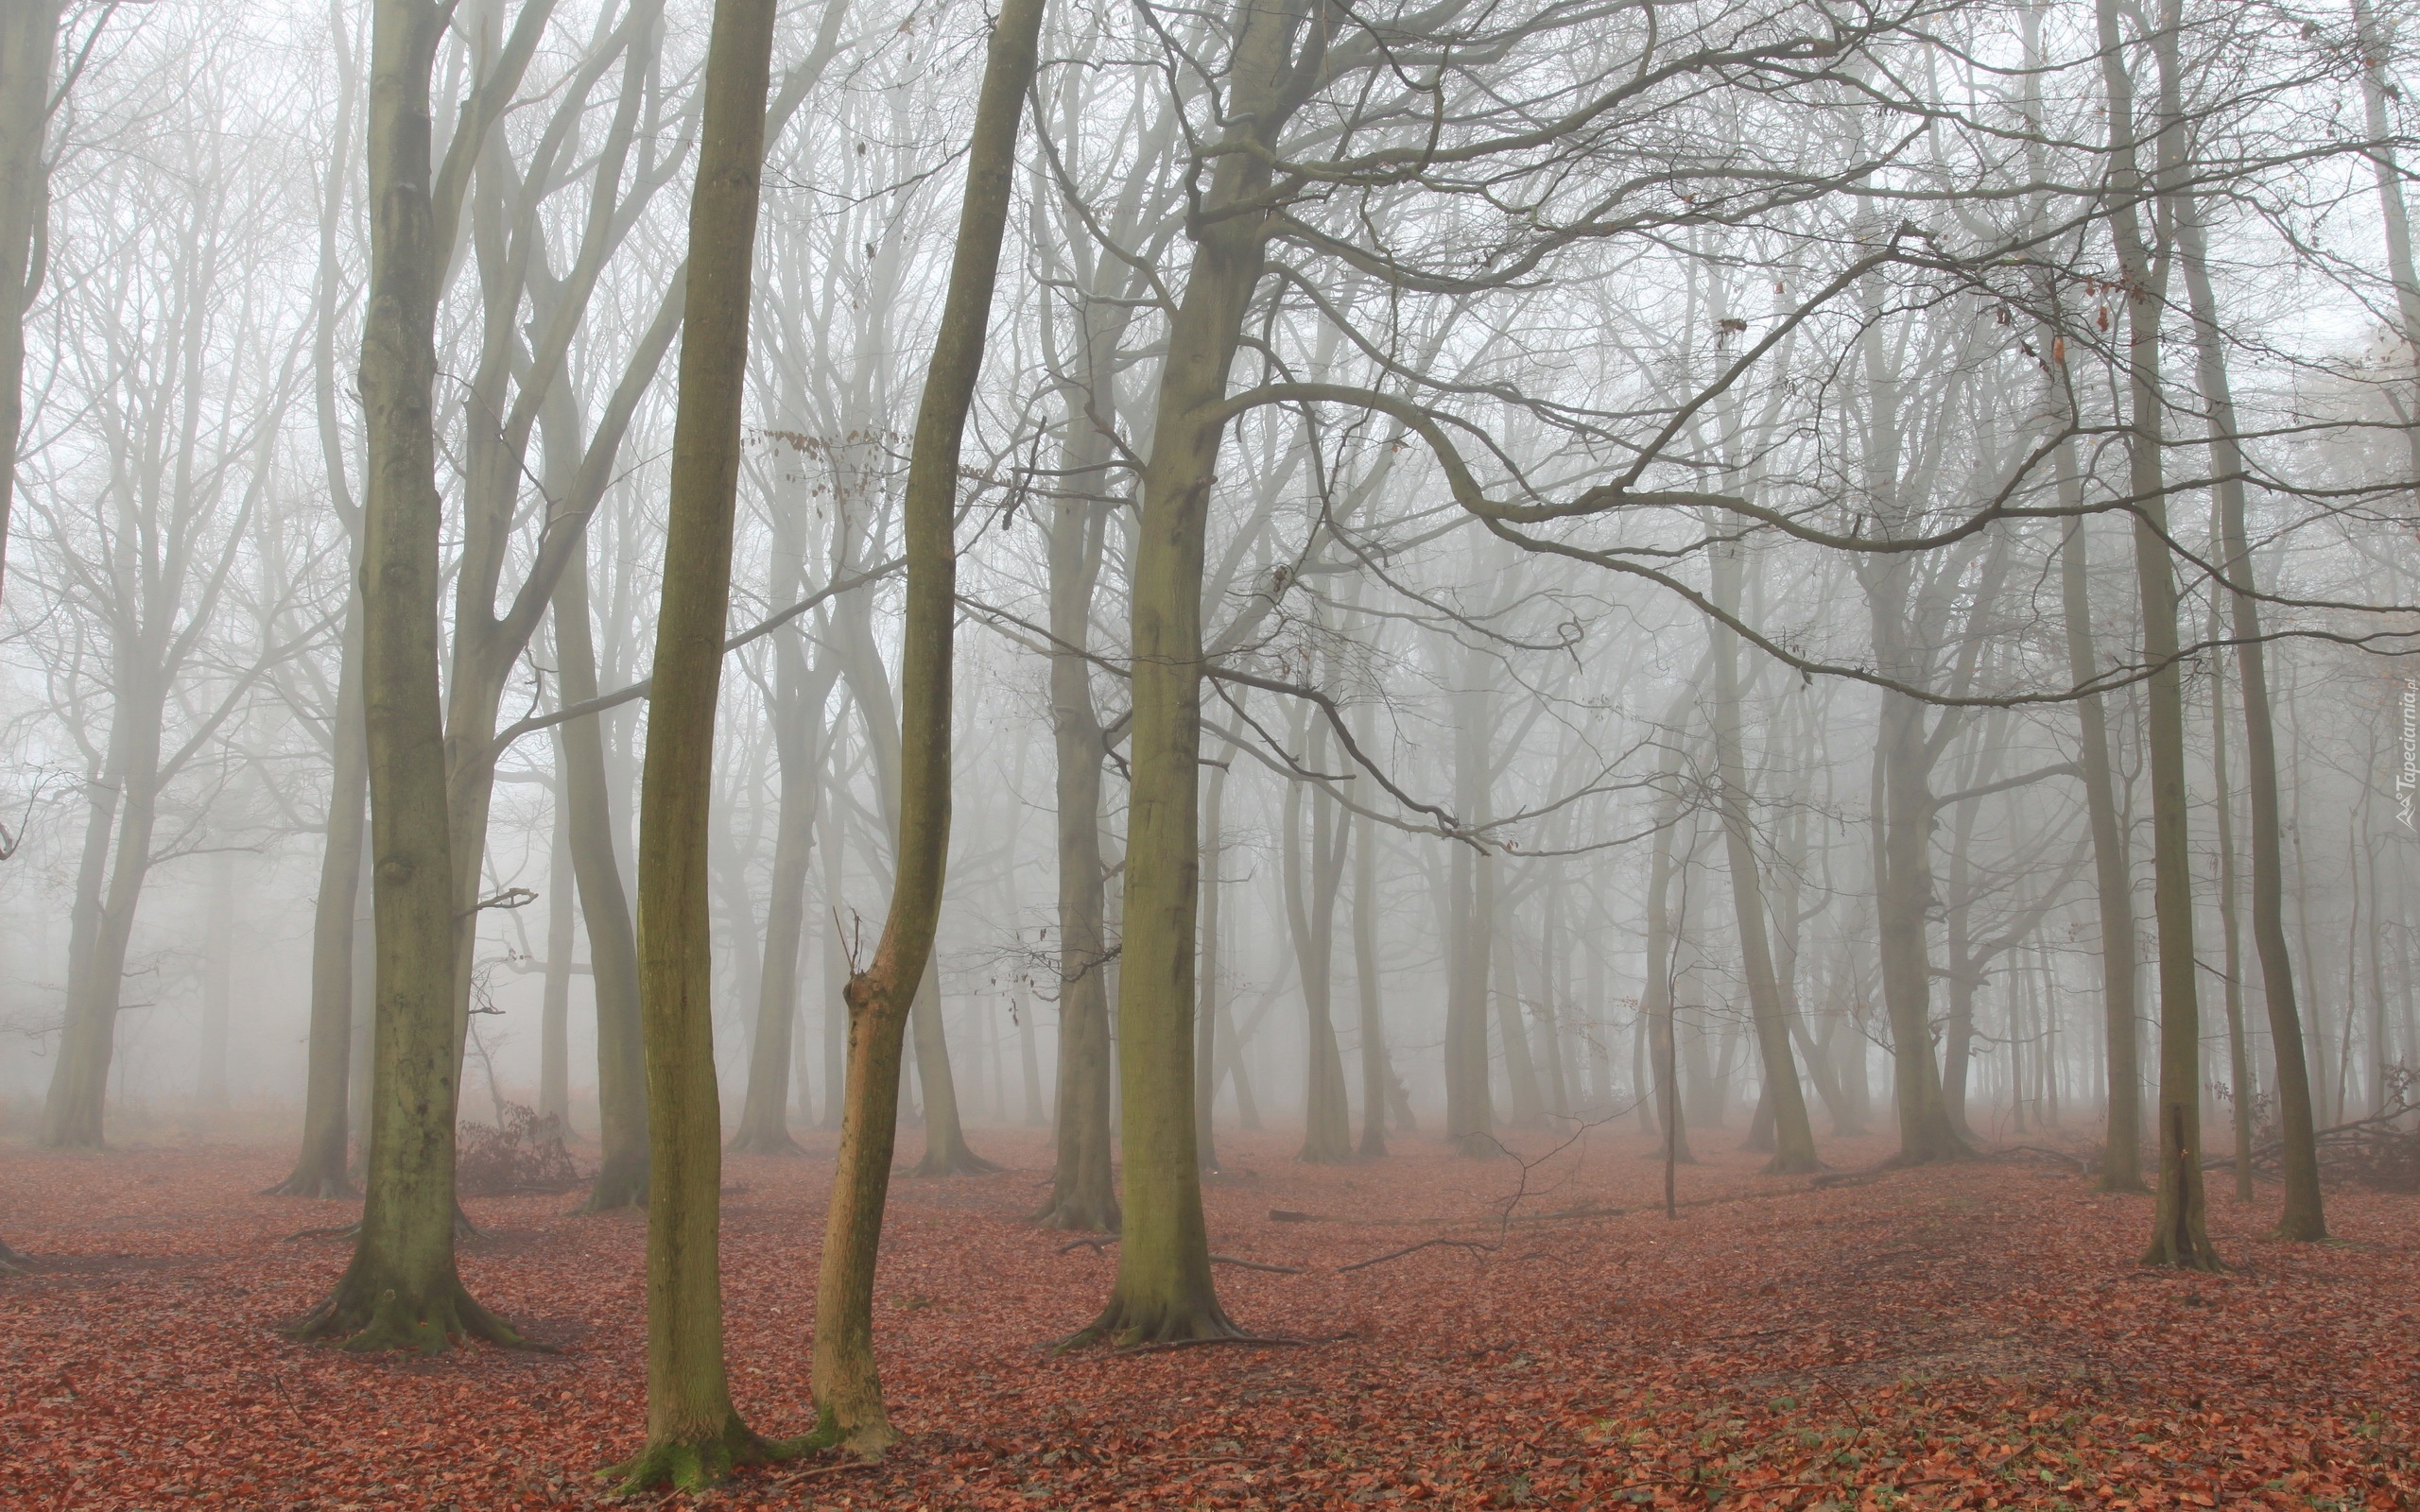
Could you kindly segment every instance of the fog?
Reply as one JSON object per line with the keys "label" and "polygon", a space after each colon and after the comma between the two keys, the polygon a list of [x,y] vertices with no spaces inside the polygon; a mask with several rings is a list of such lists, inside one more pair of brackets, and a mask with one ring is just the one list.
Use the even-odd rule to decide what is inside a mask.
{"label": "fog", "polygon": [[[2399,10],[1755,1],[1654,6],[1049,7],[1020,109],[977,110],[1009,23],[975,8],[815,0],[775,15],[752,234],[702,245],[712,6],[657,0],[404,5],[428,43],[423,163],[378,133],[384,8],[158,4],[59,8],[47,71],[8,77],[6,246],[27,287],[0,625],[0,1136],[46,1148],[300,1147],[295,1191],[380,1194],[372,1091],[502,1127],[526,1108],[623,1202],[648,1192],[648,1089],[701,1064],[673,1045],[675,956],[710,972],[713,1130],[755,1154],[843,1126],[851,980],[890,990],[903,1171],[981,1171],[1001,1129],[1049,1130],[1048,1224],[1087,1230],[1191,1220],[1222,1136],[1275,1133],[1317,1164],[1443,1146],[1482,1163],[1520,1135],[1633,1137],[1679,1162],[1742,1143],[1789,1174],[1870,1136],[1908,1167],[2051,1144],[2118,1189],[2155,1186],[2154,1255],[2205,1269],[2202,1182],[2317,1220],[2315,1130],[2409,1128],[2420,1052],[2420,854],[2413,816],[2420,622],[2420,284],[2412,271]],[[700,686],[664,606],[714,603],[717,540],[683,558],[683,447],[736,423],[727,615],[705,789],[664,755],[666,695]],[[747,292],[736,416],[684,395],[709,257]],[[704,792],[702,871],[650,874],[644,821]],[[451,961],[398,934],[413,868],[436,868],[455,910]],[[375,323],[420,284],[373,284],[373,251],[425,283],[432,378]],[[414,1061],[387,1014],[449,998],[458,1069]],[[984,152],[1007,166],[995,277],[981,272]],[[916,953],[911,878],[942,880],[928,976]],[[386,447],[409,421],[427,454],[420,484]],[[1118,1314],[1127,1343],[1211,1329]],[[972,342],[963,415],[935,398]],[[919,516],[919,455],[950,514]],[[913,629],[925,591],[955,635]]]}

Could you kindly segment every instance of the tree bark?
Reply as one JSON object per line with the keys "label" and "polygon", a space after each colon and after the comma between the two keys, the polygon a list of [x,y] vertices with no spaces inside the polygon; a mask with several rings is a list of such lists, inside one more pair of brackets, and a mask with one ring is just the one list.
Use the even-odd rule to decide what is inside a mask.
{"label": "tree bark", "polygon": [[[1769,1174],[1805,1174],[1821,1168],[1791,1045],[1789,1021],[1771,951],[1761,871],[1751,827],[1740,723],[1737,633],[1718,620],[1711,628],[1714,684],[1712,719],[1728,866],[1737,928],[1763,1072],[1764,1089],[1773,1121],[1772,1159],[1763,1169]],[[1736,543],[1716,548],[1714,597],[1720,607],[1737,612],[1744,566]]]}
{"label": "tree bark", "polygon": [[18,452],[22,435],[25,343],[23,320],[43,282],[49,186],[44,152],[57,40],[61,10],[60,0],[12,0],[0,10],[0,577],[4,577]]}
{"label": "tree bark", "polygon": [[[2100,1187],[2106,1192],[2142,1191],[2140,1072],[2138,1058],[2135,936],[2129,845],[2119,814],[2103,696],[2094,692],[2077,698],[2082,772],[2095,861],[2102,1003],[2106,1130]],[[2088,540],[2084,518],[2070,521],[2061,553],[2061,582],[2070,679],[2084,687],[2100,676],[2090,618]],[[2057,465],[2063,505],[2080,507],[2083,492],[2071,447],[2062,447]]]}
{"label": "tree bark", "polygon": [[1690,695],[1679,695],[1666,714],[1658,777],[1662,796],[1657,802],[1648,885],[1644,972],[1639,1010],[1647,1029],[1647,1050],[1651,1068],[1656,1129],[1666,1159],[1676,1163],[1693,1163],[1676,1074],[1677,1046],[1672,985],[1676,973],[1670,902],[1675,833],[1685,815],[1679,784],[1683,740],[1679,723]]}
{"label": "tree bark", "polygon": [[[1184,295],[1170,321],[1143,484],[1132,578],[1132,695],[1130,812],[1118,1006],[1125,1216],[1117,1279],[1105,1309],[1079,1336],[1132,1345],[1219,1338],[1235,1333],[1215,1295],[1201,1200],[1192,1101],[1199,845],[1202,610],[1209,497],[1226,421],[1221,405],[1245,316],[1263,269],[1268,227],[1262,215],[1223,213],[1263,195],[1270,183],[1270,158],[1239,149],[1219,155],[1191,229],[1196,249]],[[1305,20],[1295,7],[1237,6],[1224,142],[1268,150],[1312,80],[1293,72],[1292,43]]]}
{"label": "tree bark", "polygon": [[[1487,1028],[1493,904],[1485,898],[1483,854],[1471,844],[1454,843],[1448,862],[1446,936],[1447,967],[1444,1060],[1447,1137],[1465,1157],[1481,1157],[1501,1153],[1494,1136],[1495,1115]],[[1461,689],[1456,693],[1453,785],[1456,811],[1475,824],[1486,817],[1491,762],[1486,672],[1482,650],[1475,644],[1466,650]]]}
{"label": "tree bark", "polygon": [[350,1078],[353,1040],[355,911],[362,870],[367,802],[366,735],[363,726],[362,606],[358,591],[349,593],[332,735],[332,772],[324,850],[315,909],[303,1138],[295,1168],[268,1194],[311,1198],[341,1198],[355,1195],[348,1172]]}
{"label": "tree bark", "polygon": [[[2217,1269],[2220,1262],[2206,1235],[2201,1161],[2198,967],[2194,956],[2189,822],[2176,588],[2169,559],[2163,475],[2164,411],[2158,325],[2166,296],[2167,251],[2146,245],[2137,204],[2146,194],[2163,198],[2182,128],[2176,70],[2163,67],[2153,148],[2160,160],[2147,186],[2138,163],[2135,97],[2123,53],[2117,0],[2100,0],[2096,8],[2110,131],[2112,225],[2124,283],[2129,489],[2133,498],[2135,564],[2144,659],[2155,669],[2146,684],[2146,754],[2152,797],[2154,888],[2160,1014],[2159,1162],[2153,1231],[2143,1261],[2195,1269]],[[2169,0],[2159,26],[2175,26],[2175,4]]]}
{"label": "tree bark", "polygon": [[328,1299],[295,1326],[301,1337],[346,1339],[349,1348],[440,1350],[464,1336],[518,1344],[519,1335],[468,1296],[455,1268],[454,1138],[459,1060],[453,984],[454,923],[438,648],[441,504],[435,481],[435,317],[444,249],[432,196],[430,73],[449,9],[428,0],[378,0],[373,15],[368,137],[372,260],[359,380],[367,428],[362,558],[363,679],[377,946],[376,1040],[366,1199],[353,1259]]}
{"label": "tree bark", "polygon": [[[650,1140],[634,924],[616,842],[601,721],[585,717],[559,726],[570,859],[590,953],[596,1017],[600,1165],[579,1211],[596,1214],[648,1204]],[[567,707],[596,697],[598,679],[589,596],[588,547],[584,541],[557,581],[550,610],[562,696]]]}
{"label": "tree bark", "polygon": [[2286,934],[2278,762],[2260,610],[2254,584],[2237,420],[2219,330],[2215,296],[2207,271],[2197,196],[2174,196],[2178,247],[2196,331],[2199,379],[2208,420],[2221,550],[2241,689],[2252,877],[2252,930],[2273,1054],[2284,1198],[2278,1232],[2290,1239],[2315,1242],[2327,1236],[2317,1159],[2314,1108],[2292,963]]}
{"label": "tree bark", "polygon": [[1394,1080],[1385,1039],[1376,931],[1380,912],[1376,876],[1376,824],[1365,816],[1354,823],[1353,940],[1358,1006],[1364,1119],[1357,1153],[1364,1160],[1387,1156],[1386,1121]]}
{"label": "tree bark", "polygon": [[555,741],[556,770],[546,888],[547,918],[543,982],[540,1078],[537,1111],[542,1118],[552,1118],[563,1133],[569,1133],[569,1005],[576,916],[576,885],[570,855],[570,819],[560,776],[564,765],[559,726]]}
{"label": "tree bark", "polygon": [[689,247],[662,588],[652,670],[652,702],[640,798],[638,971],[649,1120],[651,1186],[648,1219],[648,1428],[646,1448],[614,1471],[627,1492],[666,1484],[694,1490],[721,1479],[735,1464],[776,1452],[744,1424],[731,1401],[723,1348],[718,1247],[721,1125],[713,1044],[709,843],[717,711],[728,610],[753,258],[775,0],[717,0],[708,48],[700,153],[689,219]]}
{"label": "tree bark", "polygon": [[[810,669],[800,634],[793,629],[776,637],[771,719],[779,776],[779,812],[764,934],[756,1019],[746,1096],[732,1149],[765,1154],[800,1154],[786,1127],[793,1054],[798,1023],[800,960],[805,924],[805,902],[822,767],[818,728],[838,668],[828,660]],[[804,501],[775,510],[776,603],[795,602],[804,590]]]}
{"label": "tree bark", "polygon": [[[1305,1035],[1305,1135],[1297,1159],[1313,1163],[1339,1163],[1352,1159],[1353,1147],[1341,1058],[1335,1031],[1332,1007],[1335,905],[1344,860],[1333,803],[1312,796],[1311,832],[1305,855],[1304,830],[1305,782],[1289,781],[1284,808],[1287,832],[1282,852],[1283,885],[1288,919],[1303,990]],[[1302,706],[1294,726],[1297,747],[1307,732],[1306,764],[1314,770],[1324,769],[1324,725],[1308,726],[1308,706]]]}
{"label": "tree bark", "polygon": [[900,1055],[913,997],[925,978],[942,900],[950,820],[953,642],[956,612],[954,521],[962,435],[981,364],[1013,173],[1019,121],[1033,73],[1045,0],[1006,0],[990,40],[970,147],[966,184],[941,325],[919,409],[903,504],[908,565],[901,680],[901,788],[892,901],[872,963],[850,980],[847,1098],[819,1279],[811,1373],[820,1439],[875,1454],[898,1437],[887,1416],[873,1349],[873,1289],[896,1125]]}
{"label": "tree bark", "polygon": [[222,850],[212,858],[205,932],[201,1019],[197,1074],[197,1100],[205,1110],[222,1111],[229,1106],[228,1056],[232,1011],[231,975],[235,894],[232,853]]}
{"label": "tree bark", "polygon": [[[1213,1115],[1219,1048],[1218,1036],[1221,989],[1221,902],[1224,890],[1220,875],[1224,835],[1223,797],[1230,765],[1223,762],[1213,768],[1203,807],[1202,831],[1200,963],[1195,1019],[1194,1088],[1197,1154],[1201,1170],[1218,1171]],[[1235,758],[1230,747],[1229,763]]]}

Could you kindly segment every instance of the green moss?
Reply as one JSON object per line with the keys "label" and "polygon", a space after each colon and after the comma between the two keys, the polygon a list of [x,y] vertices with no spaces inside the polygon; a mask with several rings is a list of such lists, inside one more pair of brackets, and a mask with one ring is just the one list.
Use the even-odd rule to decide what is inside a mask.
{"label": "green moss", "polygon": [[738,1466],[789,1459],[810,1451],[812,1438],[769,1440],[753,1434],[735,1414],[717,1435],[701,1440],[650,1444],[633,1458],[596,1471],[598,1478],[613,1481],[618,1493],[628,1495],[662,1488],[697,1492],[722,1483]]}

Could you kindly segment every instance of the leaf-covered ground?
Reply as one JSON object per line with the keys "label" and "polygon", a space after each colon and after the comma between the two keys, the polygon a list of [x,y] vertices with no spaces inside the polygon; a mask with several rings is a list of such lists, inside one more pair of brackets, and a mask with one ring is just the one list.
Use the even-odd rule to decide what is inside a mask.
{"label": "leaf-covered ground", "polygon": [[[1604,1131],[1535,1166],[1456,1159],[1413,1137],[1381,1164],[1305,1168],[1280,1137],[1226,1136],[1231,1175],[1209,1189],[1215,1250],[1307,1275],[1220,1267],[1225,1304],[1248,1328],[1312,1342],[1120,1356],[1045,1348],[1086,1322],[1104,1296],[1115,1257],[1026,1226],[1049,1158],[1038,1133],[990,1130],[977,1143],[1015,1169],[992,1177],[895,1184],[877,1325],[890,1402],[908,1442],[879,1468],[812,1462],[745,1474],[715,1505],[987,1508],[1438,1505],[1819,1507],[2158,1506],[2420,1507],[2420,1200],[2336,1193],[2332,1246],[2290,1246],[2263,1236],[2272,1205],[2246,1210],[2214,1191],[2211,1224],[2232,1272],[2204,1279],[2137,1269],[2148,1199],[2104,1196],[2055,1161],[1981,1163],[1826,1187],[1760,1175],[1716,1132],[1705,1163],[1680,1172],[1680,1218],[1660,1211],[1661,1169],[1634,1134]],[[67,1157],[0,1149],[0,1233],[41,1264],[0,1284],[0,1507],[476,1508],[593,1504],[607,1499],[591,1472],[636,1449],[643,1428],[642,1217],[573,1218],[561,1195],[471,1202],[490,1236],[462,1249],[472,1290],[561,1352],[369,1358],[285,1342],[273,1329],[320,1296],[345,1261],[342,1243],[285,1236],[350,1217],[349,1206],[252,1196],[283,1174],[284,1150],[217,1147]],[[763,1433],[804,1432],[812,1297],[830,1135],[809,1159],[728,1160],[724,1247],[731,1368],[742,1410]],[[1888,1153],[1878,1142],[1831,1143],[1826,1156],[1845,1169]],[[1434,1239],[1456,1240],[1349,1272],[1338,1268]]]}

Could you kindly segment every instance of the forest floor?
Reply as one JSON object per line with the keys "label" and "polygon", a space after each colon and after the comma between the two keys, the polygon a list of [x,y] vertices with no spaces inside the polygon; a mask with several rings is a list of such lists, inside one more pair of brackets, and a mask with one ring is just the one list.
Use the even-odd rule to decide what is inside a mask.
{"label": "forest floor", "polygon": [[[1601,1130],[1539,1164],[1456,1159],[1417,1136],[1383,1163],[1305,1167],[1279,1136],[1222,1135],[1230,1173],[1208,1189],[1214,1249],[1306,1275],[1219,1268],[1224,1304],[1246,1328],[1313,1342],[1122,1355],[1046,1348],[1087,1322],[1107,1293],[1115,1257],[1028,1226],[1049,1160],[1038,1131],[989,1129],[975,1143],[1012,1168],[996,1176],[895,1183],[878,1295],[878,1349],[902,1446],[878,1468],[808,1461],[744,1473],[713,1505],[983,1508],[1334,1506],[2111,1507],[2420,1507],[2420,1199],[2337,1191],[2327,1246],[2268,1239],[2275,1194],[2246,1209],[2216,1185],[2210,1225],[2231,1271],[2204,1278],[2139,1269],[2149,1199],[2102,1195],[2060,1161],[2008,1159],[1829,1186],[1766,1176],[1719,1130],[1697,1136],[1705,1162],[1679,1171],[1680,1216],[1661,1211],[1661,1168],[1636,1135]],[[284,1148],[143,1148],[76,1158],[0,1148],[0,1233],[39,1265],[0,1284],[0,1507],[486,1508],[593,1505],[610,1500],[593,1471],[635,1451],[644,1429],[643,1217],[568,1217],[566,1196],[469,1202],[488,1238],[464,1244],[460,1266],[475,1294],[559,1353],[468,1350],[431,1360],[353,1356],[274,1332],[325,1293],[347,1258],[343,1242],[286,1236],[350,1218],[351,1207],[251,1195],[284,1174]],[[737,1402],[761,1433],[805,1431],[810,1310],[832,1136],[817,1135],[808,1160],[733,1159],[725,1163],[726,1338]],[[1845,1171],[1888,1154],[1881,1141],[1827,1141],[1825,1156]],[[1356,1270],[1339,1268],[1430,1240],[1454,1240]],[[1556,1140],[1514,1140],[1539,1158]]]}

